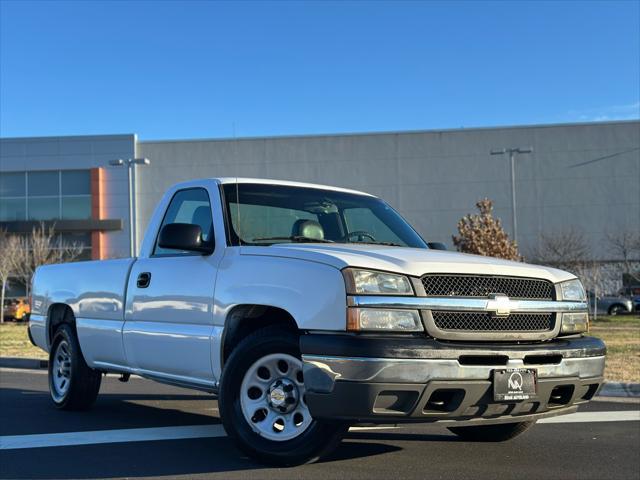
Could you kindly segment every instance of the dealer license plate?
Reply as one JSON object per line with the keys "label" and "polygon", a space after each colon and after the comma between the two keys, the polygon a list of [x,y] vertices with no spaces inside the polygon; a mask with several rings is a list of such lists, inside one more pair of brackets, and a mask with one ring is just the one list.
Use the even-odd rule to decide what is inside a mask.
{"label": "dealer license plate", "polygon": [[514,401],[527,400],[536,397],[537,393],[537,373],[535,369],[504,369],[500,370],[494,370],[493,381],[494,401]]}

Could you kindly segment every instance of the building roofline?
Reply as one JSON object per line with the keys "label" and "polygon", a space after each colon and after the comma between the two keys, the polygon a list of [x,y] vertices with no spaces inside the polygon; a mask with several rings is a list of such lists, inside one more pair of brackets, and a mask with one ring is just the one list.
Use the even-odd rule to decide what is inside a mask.
{"label": "building roofline", "polygon": [[225,142],[243,140],[272,140],[295,138],[313,138],[336,137],[392,135],[417,134],[430,134],[501,130],[531,129],[567,127],[600,126],[640,123],[640,118],[636,119],[582,122],[512,125],[505,125],[478,127],[466,127],[439,129],[423,129],[401,130],[350,132],[329,133],[276,135],[234,137],[207,137],[140,140],[139,136],[135,133],[97,134],[81,135],[22,136],[16,137],[0,137],[0,141],[4,142],[21,141],[50,141],[58,139],[84,141],[91,139],[101,139],[132,138],[141,144],[162,143],[207,142]]}
{"label": "building roofline", "polygon": [[101,134],[79,135],[62,135],[42,136],[4,137],[0,137],[0,141],[5,142],[10,142],[14,141],[18,142],[27,141],[54,141],[59,139],[63,139],[66,141],[86,141],[92,139],[102,140],[130,138],[137,138],[137,134],[133,133],[123,133],[119,134]]}
{"label": "building roofline", "polygon": [[590,122],[559,123],[547,124],[534,124],[503,126],[477,127],[466,127],[443,129],[401,130],[358,132],[327,133],[309,134],[277,135],[236,137],[210,137],[179,139],[137,140],[141,144],[165,143],[204,142],[227,142],[231,141],[248,140],[252,141],[259,140],[274,140],[294,138],[300,139],[306,138],[340,137],[363,136],[394,135],[413,134],[427,134],[450,133],[477,131],[504,130],[540,128],[574,127],[591,126],[599,126],[640,123],[640,118],[628,120],[596,121]]}

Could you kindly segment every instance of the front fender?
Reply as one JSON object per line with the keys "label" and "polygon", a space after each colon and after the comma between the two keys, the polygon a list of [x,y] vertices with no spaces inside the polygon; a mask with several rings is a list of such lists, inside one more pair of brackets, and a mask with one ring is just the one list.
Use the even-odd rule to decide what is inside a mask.
{"label": "front fender", "polygon": [[220,266],[216,285],[214,310],[217,324],[222,326],[230,310],[238,304],[253,304],[277,307],[290,312],[300,330],[324,330],[339,331],[345,329],[346,319],[346,294],[344,282],[341,272],[334,267],[316,262],[278,257],[243,255],[235,251],[225,256]]}

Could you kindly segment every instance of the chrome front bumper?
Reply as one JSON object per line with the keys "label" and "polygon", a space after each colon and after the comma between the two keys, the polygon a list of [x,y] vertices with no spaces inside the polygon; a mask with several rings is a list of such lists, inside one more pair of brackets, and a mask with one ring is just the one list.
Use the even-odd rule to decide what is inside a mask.
{"label": "chrome front bumper", "polygon": [[[577,405],[589,401],[596,393],[602,383],[605,361],[605,346],[600,340],[588,337],[577,337],[536,344],[514,345],[494,344],[446,343],[431,339],[412,339],[319,334],[303,336],[301,345],[307,402],[314,417],[378,423],[410,421],[435,422],[493,423],[522,421],[574,411]],[[537,371],[538,394],[533,400],[520,402],[497,402],[493,400],[493,371],[507,368],[529,368]],[[368,349],[370,356],[363,356]]]}
{"label": "chrome front bumper", "polygon": [[434,380],[490,380],[493,371],[497,368],[535,368],[539,379],[564,377],[581,378],[602,377],[605,364],[605,356],[579,358],[564,358],[556,364],[545,365],[525,364],[522,358],[509,357],[508,361],[501,365],[462,365],[458,359],[407,359],[331,357],[311,355],[303,355],[305,387],[309,390],[321,393],[330,393],[333,389],[336,381],[384,383],[412,383],[425,384]]}

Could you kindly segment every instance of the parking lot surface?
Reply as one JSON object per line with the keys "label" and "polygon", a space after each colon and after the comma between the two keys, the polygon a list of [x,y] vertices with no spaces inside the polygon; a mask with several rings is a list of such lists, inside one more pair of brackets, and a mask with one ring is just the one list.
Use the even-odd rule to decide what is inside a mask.
{"label": "parking lot surface", "polygon": [[596,401],[582,408],[578,414],[549,420],[536,426],[525,434],[507,443],[474,443],[461,441],[442,427],[424,425],[354,429],[331,456],[318,463],[287,469],[270,468],[258,464],[240,454],[225,435],[219,420],[215,396],[158,384],[135,377],[123,384],[114,375],[105,378],[97,404],[89,412],[64,412],[54,409],[48,398],[46,371],[0,369],[0,478],[133,478],[152,477],[175,478],[319,478],[326,480],[331,478],[530,479],[640,479],[640,405],[636,402]]}

